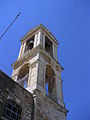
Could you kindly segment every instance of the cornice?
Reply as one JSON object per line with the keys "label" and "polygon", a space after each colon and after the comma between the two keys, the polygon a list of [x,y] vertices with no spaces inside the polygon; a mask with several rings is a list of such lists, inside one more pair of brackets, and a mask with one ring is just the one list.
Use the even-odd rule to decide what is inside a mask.
{"label": "cornice", "polygon": [[41,54],[48,63],[52,64],[52,62],[55,62],[56,66],[60,67],[60,71],[63,71],[65,69],[59,64],[61,63],[59,63],[52,57],[42,48],[41,50],[40,48],[40,52]]}
{"label": "cornice", "polygon": [[54,43],[58,45],[59,44],[55,37],[54,36],[44,25],[40,24],[40,25],[35,27],[35,28],[32,29],[27,33],[26,34],[21,40],[22,44],[23,43],[28,39],[30,39],[28,38],[32,36],[40,29],[42,29],[44,33],[47,33],[45,34],[49,36],[51,40],[53,40]]}
{"label": "cornice", "polygon": [[15,69],[22,65],[25,61],[26,62],[35,56],[36,56],[37,52],[38,54],[39,52],[40,47],[38,45],[35,49],[34,47],[31,51],[29,51],[23,55],[23,56],[18,59],[17,60],[16,62],[12,64],[12,67]]}

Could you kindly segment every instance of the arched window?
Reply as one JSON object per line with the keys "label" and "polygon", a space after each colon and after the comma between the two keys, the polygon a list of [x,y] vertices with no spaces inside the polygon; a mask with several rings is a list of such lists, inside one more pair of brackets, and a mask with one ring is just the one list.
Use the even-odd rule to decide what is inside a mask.
{"label": "arched window", "polygon": [[12,101],[14,100],[8,99],[6,102],[3,115],[4,118],[7,118],[7,120],[20,120],[21,116],[21,111],[22,111],[20,106],[15,103],[17,102]]}
{"label": "arched window", "polygon": [[53,45],[49,38],[46,36],[45,37],[45,49],[48,54],[53,57],[53,46],[51,45]]}
{"label": "arched window", "polygon": [[34,36],[32,37],[28,40],[27,40],[24,53],[28,52],[28,51],[33,49],[34,45]]}
{"label": "arched window", "polygon": [[26,88],[28,87],[28,82],[29,72],[29,68],[27,63],[26,65],[25,65],[20,69],[17,82],[23,87]]}
{"label": "arched window", "polygon": [[55,74],[53,69],[48,65],[46,67],[45,82],[45,87],[46,95],[52,99],[55,100],[56,98],[56,89],[55,78]]}

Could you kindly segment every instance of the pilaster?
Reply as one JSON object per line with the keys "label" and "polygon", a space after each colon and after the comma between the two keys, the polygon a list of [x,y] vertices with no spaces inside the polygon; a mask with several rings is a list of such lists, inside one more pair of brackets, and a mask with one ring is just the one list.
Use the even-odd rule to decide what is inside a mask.
{"label": "pilaster", "polygon": [[37,46],[38,34],[36,32],[34,39],[34,48]]}
{"label": "pilaster", "polygon": [[23,46],[23,45],[22,43],[19,54],[18,59],[21,57]]}
{"label": "pilaster", "polygon": [[45,35],[43,33],[43,49],[45,49]]}
{"label": "pilaster", "polygon": [[41,29],[38,33],[38,35],[37,46],[41,44],[41,33],[42,35],[41,31]]}

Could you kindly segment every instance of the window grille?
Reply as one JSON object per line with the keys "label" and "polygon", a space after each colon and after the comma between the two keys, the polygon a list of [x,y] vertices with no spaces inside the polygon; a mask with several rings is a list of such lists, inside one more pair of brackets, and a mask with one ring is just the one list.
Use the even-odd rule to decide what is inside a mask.
{"label": "window grille", "polygon": [[4,111],[3,115],[6,119],[7,117],[7,120],[20,120],[21,116],[21,107],[19,106],[13,101],[9,99],[10,100],[7,100]]}

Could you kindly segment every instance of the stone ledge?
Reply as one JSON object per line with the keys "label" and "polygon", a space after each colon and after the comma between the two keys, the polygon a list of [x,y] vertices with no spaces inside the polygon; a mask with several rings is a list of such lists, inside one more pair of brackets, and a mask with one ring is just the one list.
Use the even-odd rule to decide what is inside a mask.
{"label": "stone ledge", "polygon": [[31,51],[27,51],[29,52],[23,55],[23,56],[18,59],[17,60],[16,62],[12,64],[12,66],[14,69],[18,67],[22,64],[24,63],[22,62],[29,60],[30,57],[36,56],[36,53],[37,55],[39,48],[40,50],[40,45],[38,46],[35,48],[34,47]]}

